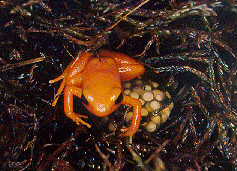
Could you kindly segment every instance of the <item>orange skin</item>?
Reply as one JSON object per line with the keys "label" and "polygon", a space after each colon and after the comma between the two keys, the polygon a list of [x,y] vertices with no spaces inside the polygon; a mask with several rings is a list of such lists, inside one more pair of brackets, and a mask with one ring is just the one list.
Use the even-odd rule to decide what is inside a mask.
{"label": "orange skin", "polygon": [[117,109],[121,104],[125,104],[133,107],[134,113],[132,120],[131,126],[122,130],[125,132],[121,136],[131,136],[135,134],[139,128],[141,119],[141,110],[142,106],[139,100],[132,98],[128,96],[123,96],[123,91],[122,82],[133,79],[141,75],[145,72],[144,66],[132,58],[124,54],[116,52],[106,50],[102,50],[98,53],[98,57],[96,57],[90,52],[84,52],[71,63],[65,70],[63,74],[53,80],[50,80],[49,83],[53,83],[63,79],[63,80],[59,88],[52,106],[55,106],[60,95],[64,90],[64,108],[66,116],[73,120],[77,125],[81,124],[85,125],[90,128],[92,126],[85,121],[81,118],[87,118],[87,116],[74,113],[73,106],[73,96],[76,96],[82,99],[82,104],[93,114],[100,117],[104,117],[109,115]]}

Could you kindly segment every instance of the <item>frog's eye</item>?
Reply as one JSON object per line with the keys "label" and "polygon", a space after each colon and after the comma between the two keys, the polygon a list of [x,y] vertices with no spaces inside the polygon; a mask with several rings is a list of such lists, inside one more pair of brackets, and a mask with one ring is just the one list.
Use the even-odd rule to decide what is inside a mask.
{"label": "frog's eye", "polygon": [[83,103],[86,105],[90,104],[89,103],[85,96],[83,94],[81,97],[82,104]]}
{"label": "frog's eye", "polygon": [[123,98],[123,94],[121,92],[120,94],[116,100],[115,99],[115,104],[118,104],[122,102]]}

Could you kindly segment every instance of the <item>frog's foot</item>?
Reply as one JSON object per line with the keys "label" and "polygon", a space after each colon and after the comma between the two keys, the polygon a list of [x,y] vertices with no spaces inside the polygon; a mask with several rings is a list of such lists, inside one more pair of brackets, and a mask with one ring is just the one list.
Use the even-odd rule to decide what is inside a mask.
{"label": "frog's foot", "polygon": [[[51,105],[54,107],[55,106],[56,106],[58,100],[60,95],[61,95],[64,89],[65,85],[65,78],[60,85],[59,89],[58,90],[56,95],[55,96],[54,100]],[[61,77],[60,75],[59,77]]]}
{"label": "frog's foot", "polygon": [[56,96],[54,100],[51,105],[54,107],[54,105],[55,107],[59,98],[59,96]]}
{"label": "frog's foot", "polygon": [[74,113],[66,113],[66,116],[73,120],[77,125],[81,125],[80,124],[87,126],[89,128],[91,128],[91,125],[88,123],[82,120],[81,118],[87,118],[89,117],[85,115],[81,115],[73,112]]}

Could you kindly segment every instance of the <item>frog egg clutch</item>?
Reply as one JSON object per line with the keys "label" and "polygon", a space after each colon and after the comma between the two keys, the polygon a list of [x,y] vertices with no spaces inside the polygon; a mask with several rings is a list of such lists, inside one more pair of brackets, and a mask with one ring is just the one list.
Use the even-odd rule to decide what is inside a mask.
{"label": "frog egg clutch", "polygon": [[[124,95],[130,96],[132,97],[140,100],[142,104],[142,114],[143,120],[147,120],[146,121],[141,123],[145,128],[148,132],[153,132],[157,130],[160,126],[163,123],[167,120],[169,116],[174,105],[173,102],[168,105],[164,104],[171,99],[171,95],[167,91],[163,91],[159,89],[159,85],[157,82],[151,81],[145,81],[141,79],[135,79],[124,83]],[[133,115],[133,111],[129,111],[124,115],[126,122],[130,122]],[[159,111],[161,112],[156,112]]]}

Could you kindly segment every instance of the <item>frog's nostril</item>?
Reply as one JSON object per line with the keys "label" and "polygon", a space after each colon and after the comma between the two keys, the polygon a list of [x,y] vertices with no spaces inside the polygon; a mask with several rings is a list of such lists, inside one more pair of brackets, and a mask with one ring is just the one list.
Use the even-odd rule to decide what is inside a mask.
{"label": "frog's nostril", "polygon": [[106,111],[106,107],[105,104],[98,104],[97,106],[97,110],[100,112],[105,112]]}

